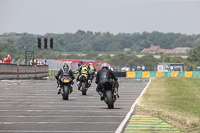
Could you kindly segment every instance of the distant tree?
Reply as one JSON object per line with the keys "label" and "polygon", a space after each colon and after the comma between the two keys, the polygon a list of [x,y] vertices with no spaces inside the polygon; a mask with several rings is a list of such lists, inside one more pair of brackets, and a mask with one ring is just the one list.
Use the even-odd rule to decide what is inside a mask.
{"label": "distant tree", "polygon": [[12,44],[5,42],[0,42],[0,52],[4,52],[12,54],[10,53],[14,54],[18,54],[17,53],[16,47]]}
{"label": "distant tree", "polygon": [[107,46],[107,50],[105,51],[110,52],[116,52],[123,51],[123,47],[121,46],[120,42],[114,42],[112,43]]}
{"label": "distant tree", "polygon": [[171,33],[165,33],[154,31],[151,33],[147,32],[130,34],[122,33],[115,35],[111,33],[107,32],[106,33],[96,32],[87,31],[87,32],[80,30],[79,30],[75,33],[68,33],[60,34],[48,33],[43,36],[41,35],[36,35],[25,33],[20,34],[14,33],[6,33],[0,36],[0,42],[6,42],[10,44],[14,44],[18,51],[23,51],[24,49],[25,44],[37,46],[37,37],[41,37],[43,42],[44,37],[51,38],[55,39],[54,40],[54,51],[61,52],[82,52],[86,53],[90,51],[103,52],[117,52],[121,51],[125,48],[130,48],[132,53],[133,52],[140,52],[145,48],[149,48],[151,44],[158,45],[162,48],[168,49],[172,49],[178,47],[192,47],[200,45],[200,35],[193,35],[191,36],[183,34],[177,33],[179,34]]}
{"label": "distant tree", "polygon": [[196,38],[196,40],[194,42],[194,46],[200,46],[200,37]]}
{"label": "distant tree", "polygon": [[196,46],[198,47],[194,47],[194,48],[190,50],[189,55],[187,59],[188,61],[193,62],[200,61],[200,46]]}

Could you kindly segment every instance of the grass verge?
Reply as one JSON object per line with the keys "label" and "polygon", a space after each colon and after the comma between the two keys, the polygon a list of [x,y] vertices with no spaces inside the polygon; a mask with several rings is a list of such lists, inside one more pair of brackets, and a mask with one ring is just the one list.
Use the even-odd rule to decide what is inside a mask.
{"label": "grass verge", "polygon": [[198,133],[200,132],[200,78],[196,78],[194,77],[190,78],[180,77],[154,77],[156,78],[152,78],[152,82],[151,83],[144,94],[139,100],[136,107],[136,114],[142,114],[151,115],[159,118],[169,123],[178,128],[183,132],[187,132]]}

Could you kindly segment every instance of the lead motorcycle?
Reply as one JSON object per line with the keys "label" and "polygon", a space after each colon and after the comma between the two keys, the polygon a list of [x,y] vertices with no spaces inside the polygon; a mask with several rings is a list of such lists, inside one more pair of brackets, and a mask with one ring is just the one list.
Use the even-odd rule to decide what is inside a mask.
{"label": "lead motorcycle", "polygon": [[103,95],[103,99],[107,105],[108,107],[108,109],[113,109],[114,107],[114,103],[119,97],[118,92],[117,94],[118,87],[118,83],[115,81],[111,82],[107,82],[103,84],[102,83],[103,88],[102,91]]}
{"label": "lead motorcycle", "polygon": [[[63,75],[63,76],[60,80],[60,84],[61,92],[63,99],[64,100],[68,100],[69,98],[69,94],[72,93],[73,89],[72,84],[73,86],[73,80],[71,78],[70,79],[68,75],[66,76],[67,75]],[[59,81],[56,82],[59,84]]]}
{"label": "lead motorcycle", "polygon": [[82,93],[82,95],[86,95],[86,93],[88,89],[91,85],[90,79],[89,81],[85,75],[80,75],[79,79],[80,83],[79,85],[79,89]]}

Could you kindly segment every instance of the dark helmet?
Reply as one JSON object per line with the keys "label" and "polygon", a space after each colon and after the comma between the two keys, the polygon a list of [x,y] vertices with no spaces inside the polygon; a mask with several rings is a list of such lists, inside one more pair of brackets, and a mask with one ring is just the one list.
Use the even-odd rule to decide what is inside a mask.
{"label": "dark helmet", "polygon": [[67,68],[70,67],[66,64],[68,63],[64,63],[63,68]]}
{"label": "dark helmet", "polygon": [[84,62],[80,61],[78,64],[78,67],[84,65]]}
{"label": "dark helmet", "polygon": [[64,63],[63,68],[64,73],[67,73],[69,69],[69,65],[68,67],[67,63]]}

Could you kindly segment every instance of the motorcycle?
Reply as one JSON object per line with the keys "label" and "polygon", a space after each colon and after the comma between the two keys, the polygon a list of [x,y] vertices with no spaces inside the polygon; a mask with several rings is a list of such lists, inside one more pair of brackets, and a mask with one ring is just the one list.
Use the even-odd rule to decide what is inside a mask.
{"label": "motorcycle", "polygon": [[103,95],[103,99],[107,105],[108,107],[108,109],[113,109],[114,107],[114,103],[119,97],[119,95],[117,93],[117,89],[118,89],[115,84],[116,84],[115,81],[113,82],[107,82],[103,84],[102,83],[103,88],[102,91]]}
{"label": "motorcycle", "polygon": [[91,79],[91,82],[93,80],[95,76],[95,72],[91,70],[89,70],[89,79]]}
{"label": "motorcycle", "polygon": [[67,76],[64,75],[60,80],[61,82],[60,86],[61,90],[61,95],[62,93],[63,100],[68,100],[70,92],[71,94],[72,92],[72,90],[73,86],[72,88],[73,80]]}
{"label": "motorcycle", "polygon": [[79,86],[79,90],[82,91],[82,95],[86,95],[86,93],[88,89],[91,85],[91,83],[87,78],[85,75],[80,75],[79,79],[80,83]]}

